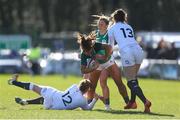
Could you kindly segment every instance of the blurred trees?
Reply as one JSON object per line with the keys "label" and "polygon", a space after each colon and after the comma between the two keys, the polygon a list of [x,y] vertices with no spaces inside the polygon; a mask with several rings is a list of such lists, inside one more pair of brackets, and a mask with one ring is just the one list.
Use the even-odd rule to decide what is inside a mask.
{"label": "blurred trees", "polygon": [[180,15],[179,17],[180,9],[180,0],[0,0],[0,34],[6,34],[23,33],[28,34],[34,36],[38,36],[42,32],[51,32],[70,31],[74,31],[89,32],[92,28],[88,25],[91,24],[93,20],[91,16],[93,14],[100,14],[102,13],[106,15],[110,15],[114,10],[118,8],[122,8],[126,9],[129,15],[129,22],[136,30],[161,31],[180,31]]}
{"label": "blurred trees", "polygon": [[126,5],[128,8],[130,19],[129,19],[132,25],[135,26],[136,30],[159,31],[180,31],[180,28],[178,27],[180,24],[180,16],[178,15],[180,12],[180,0],[132,0],[126,0]]}

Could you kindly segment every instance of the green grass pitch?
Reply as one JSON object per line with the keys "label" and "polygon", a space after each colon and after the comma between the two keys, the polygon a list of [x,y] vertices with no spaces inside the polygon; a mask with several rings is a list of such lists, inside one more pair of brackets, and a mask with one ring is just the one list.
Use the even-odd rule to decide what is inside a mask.
{"label": "green grass pitch", "polygon": [[[138,108],[135,110],[123,110],[124,103],[122,98],[119,94],[115,85],[114,81],[111,79],[108,80],[108,84],[110,89],[110,99],[112,110],[107,112],[104,109],[103,103],[99,100],[92,111],[83,111],[79,109],[73,110],[47,110],[43,109],[43,106],[39,105],[20,106],[14,102],[14,97],[17,96],[28,99],[39,96],[31,91],[27,91],[17,87],[7,85],[7,81],[12,75],[0,75],[0,119],[180,119],[180,81],[162,80],[157,80],[140,78],[139,82],[145,94],[152,102],[152,109],[151,107],[152,113],[150,114],[143,114],[143,105],[139,99],[137,99]],[[24,81],[28,81],[33,82],[38,84],[51,86],[61,90],[65,90],[68,87],[75,83],[78,83],[83,77],[68,76],[65,78],[59,75],[38,76],[20,75],[19,80]],[[98,83],[97,93],[101,94],[101,90]],[[126,82],[123,78],[123,80],[126,85]]]}

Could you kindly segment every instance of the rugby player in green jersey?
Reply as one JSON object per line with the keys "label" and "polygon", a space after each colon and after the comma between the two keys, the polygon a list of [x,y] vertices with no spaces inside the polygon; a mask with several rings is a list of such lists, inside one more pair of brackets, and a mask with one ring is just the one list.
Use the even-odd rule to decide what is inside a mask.
{"label": "rugby player in green jersey", "polygon": [[[129,97],[128,97],[126,88],[121,79],[121,75],[119,69],[115,63],[113,57],[111,56],[112,54],[112,46],[108,44],[104,44],[96,42],[95,43],[96,38],[96,34],[94,35],[92,34],[88,36],[87,37],[81,34],[79,34],[78,37],[78,42],[80,45],[82,51],[81,56],[81,72],[84,74],[90,73],[89,78],[92,83],[92,86],[87,95],[88,99],[90,100],[93,98],[97,84],[97,83],[102,71],[106,69],[110,75],[114,80],[118,88],[119,92],[122,96],[124,98],[126,105],[129,101]],[[88,59],[94,59],[95,61],[95,65],[92,67],[87,67],[88,63]]]}

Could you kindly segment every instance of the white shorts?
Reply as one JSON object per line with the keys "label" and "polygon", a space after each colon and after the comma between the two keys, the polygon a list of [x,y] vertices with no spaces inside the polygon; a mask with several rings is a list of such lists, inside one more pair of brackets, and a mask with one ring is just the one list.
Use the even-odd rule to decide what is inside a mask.
{"label": "white shorts", "polygon": [[129,45],[122,49],[120,52],[122,64],[122,66],[126,67],[135,65],[136,64],[141,64],[144,58],[144,54],[142,49],[139,45],[133,44],[131,45]]}
{"label": "white shorts", "polygon": [[43,104],[46,109],[63,109],[64,107],[61,100],[62,96],[62,93],[58,90],[54,88],[46,86],[40,86],[42,87],[41,91],[41,95],[44,99],[44,103]]}
{"label": "white shorts", "polygon": [[99,65],[99,67],[95,70],[101,70],[99,71],[106,69],[114,64],[115,64],[114,58],[112,57],[111,56],[110,60],[105,63]]}

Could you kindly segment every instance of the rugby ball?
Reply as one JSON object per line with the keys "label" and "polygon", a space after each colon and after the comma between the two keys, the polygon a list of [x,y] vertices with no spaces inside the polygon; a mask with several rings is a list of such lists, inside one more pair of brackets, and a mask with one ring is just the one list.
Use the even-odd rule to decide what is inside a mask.
{"label": "rugby ball", "polygon": [[94,67],[96,63],[94,59],[90,59],[89,61],[88,59],[87,67],[90,68]]}

